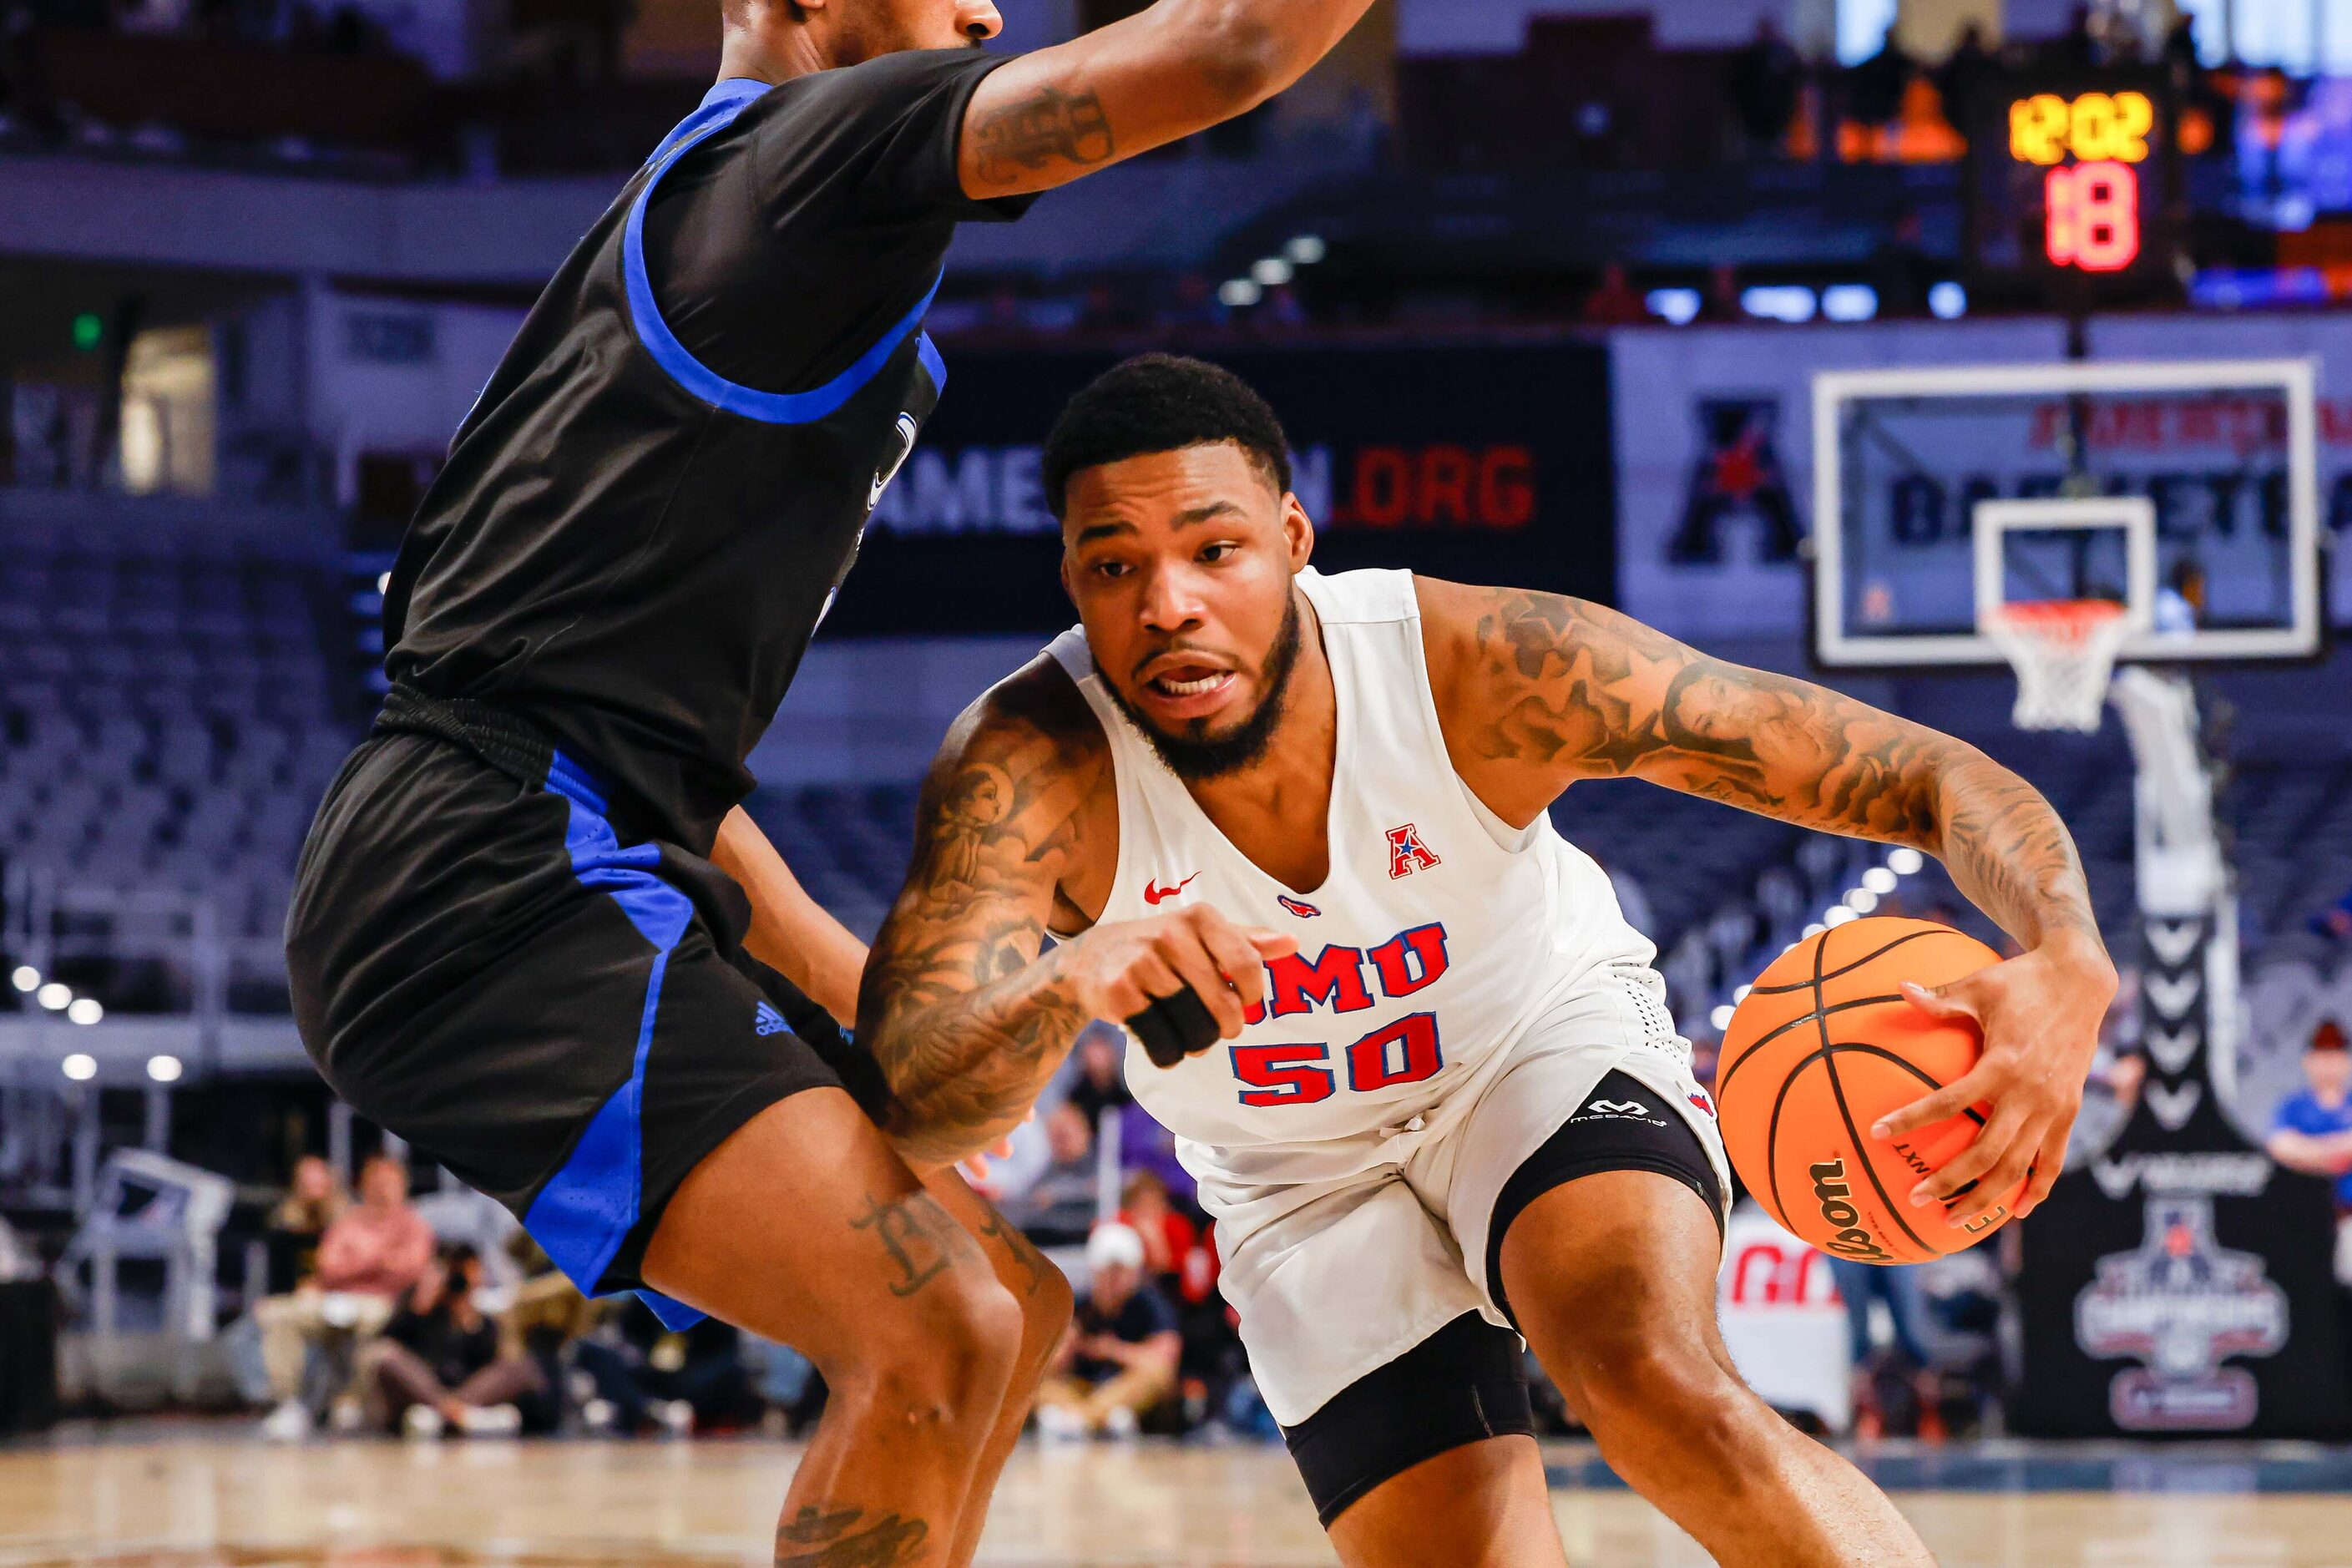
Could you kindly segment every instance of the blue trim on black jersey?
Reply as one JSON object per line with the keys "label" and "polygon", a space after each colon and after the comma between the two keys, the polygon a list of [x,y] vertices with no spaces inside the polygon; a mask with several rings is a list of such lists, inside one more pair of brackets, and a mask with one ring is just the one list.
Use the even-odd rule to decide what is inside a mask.
{"label": "blue trim on black jersey", "polygon": [[[730,381],[701,363],[673,334],[660,316],[644,258],[643,225],[650,196],[663,175],[694,145],[727,125],[771,86],[747,79],[730,79],[716,84],[698,109],[667,137],[653,157],[653,170],[631,205],[624,234],[625,283],[629,310],[640,342],[677,385],[712,406],[763,423],[783,425],[810,424],[834,414],[877,374],[920,323],[943,281],[943,271],[915,307],[844,372],[822,386],[799,394],[764,393]],[[919,342],[919,351],[936,384],[944,385],[946,367],[926,334]]]}

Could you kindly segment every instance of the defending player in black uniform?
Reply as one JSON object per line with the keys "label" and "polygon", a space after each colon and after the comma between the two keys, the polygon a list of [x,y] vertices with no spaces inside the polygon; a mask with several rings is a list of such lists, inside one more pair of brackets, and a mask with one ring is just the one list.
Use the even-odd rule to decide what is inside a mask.
{"label": "defending player in black uniform", "polygon": [[1370,0],[1170,0],[1062,47],[1008,59],[978,51],[1001,26],[992,0],[727,0],[722,79],[635,176],[551,282],[466,423],[402,550],[385,601],[389,700],[328,795],[305,850],[287,939],[297,1018],[325,1078],[355,1107],[511,1208],[583,1289],[647,1289],[673,1321],[707,1311],[805,1350],[832,1386],[833,1405],[793,1484],[777,1544],[780,1563],[963,1563],[1068,1307],[1067,1287],[950,1173],[909,1171],[858,1104],[877,1078],[826,1016],[851,1016],[862,950],[808,900],[738,805],[753,782],[743,768],[853,557],[866,520],[938,399],[946,368],[920,328],[956,222],[1018,216],[1028,195],[1244,111],[1292,82],[1360,18]]}

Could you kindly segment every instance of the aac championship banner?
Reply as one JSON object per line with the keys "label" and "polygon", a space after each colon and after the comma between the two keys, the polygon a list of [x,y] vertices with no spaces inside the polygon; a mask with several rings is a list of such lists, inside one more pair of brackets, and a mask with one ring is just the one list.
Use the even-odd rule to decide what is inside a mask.
{"label": "aac championship banner", "polygon": [[[1630,329],[1611,334],[1619,515],[1619,603],[1628,613],[1682,637],[1797,637],[1805,633],[1810,586],[1798,548],[1812,531],[1811,378],[1824,370],[2063,361],[2063,324],[2039,318],[1947,323],[1908,322],[1844,326]],[[2352,530],[2352,318],[2302,315],[2208,320],[2172,316],[2099,318],[2089,324],[2090,354],[2099,360],[2201,360],[2313,356],[2320,362],[2319,472],[2322,524],[2342,542]],[[2177,453],[2176,491],[2189,492],[2205,468],[2226,479],[2238,456],[2220,447],[2207,454],[2183,446]],[[2005,494],[2026,469],[2051,467],[2050,453],[1992,454],[1984,476]],[[2352,625],[2352,549],[2334,552],[2330,601],[2335,625]],[[2225,526],[2258,512],[2252,497],[2231,495],[2231,505],[2184,510],[2191,526]]]}
{"label": "aac championship banner", "polygon": [[[1610,599],[1614,593],[1614,507],[1605,351],[1593,343],[1567,345],[1260,349],[1208,354],[1255,385],[1275,407],[1293,442],[1296,490],[1318,529],[1315,564],[1328,572],[1371,565]],[[858,559],[826,624],[827,636],[1054,632],[1076,619],[1058,582],[1059,531],[1045,502],[1039,467],[1043,440],[1066,399],[1120,356],[1100,353],[950,352],[948,386],[938,413],[874,511]]]}

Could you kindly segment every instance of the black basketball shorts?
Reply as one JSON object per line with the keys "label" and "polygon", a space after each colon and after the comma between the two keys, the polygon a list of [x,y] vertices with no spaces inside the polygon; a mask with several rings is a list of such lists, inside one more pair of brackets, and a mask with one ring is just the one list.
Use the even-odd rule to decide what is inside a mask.
{"label": "black basketball shorts", "polygon": [[[643,1253],[671,1194],[698,1163],[751,1118],[787,1096],[858,1077],[851,1047],[831,1018],[740,946],[751,911],[742,889],[715,866],[670,844],[624,842],[592,778],[559,753],[543,757],[543,779],[508,770],[442,737],[380,730],[352,756],[326,796],[303,852],[286,934],[294,1010],[305,1044],[327,1082],[355,1109],[512,1211],[559,1267],[590,1295],[639,1288]],[[689,1323],[698,1315],[656,1299],[666,1320]]]}

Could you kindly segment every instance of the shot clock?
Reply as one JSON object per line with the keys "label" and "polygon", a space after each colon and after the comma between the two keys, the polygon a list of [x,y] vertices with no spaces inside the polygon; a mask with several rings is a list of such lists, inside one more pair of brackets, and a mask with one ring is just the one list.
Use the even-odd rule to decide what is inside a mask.
{"label": "shot clock", "polygon": [[2171,212],[2177,164],[2174,120],[2164,79],[2153,74],[2104,72],[2041,83],[2012,79],[2008,89],[1973,106],[1969,162],[1971,256],[1980,273],[2047,285],[2073,279],[2063,292],[2081,300],[2140,293],[2171,276]]}

